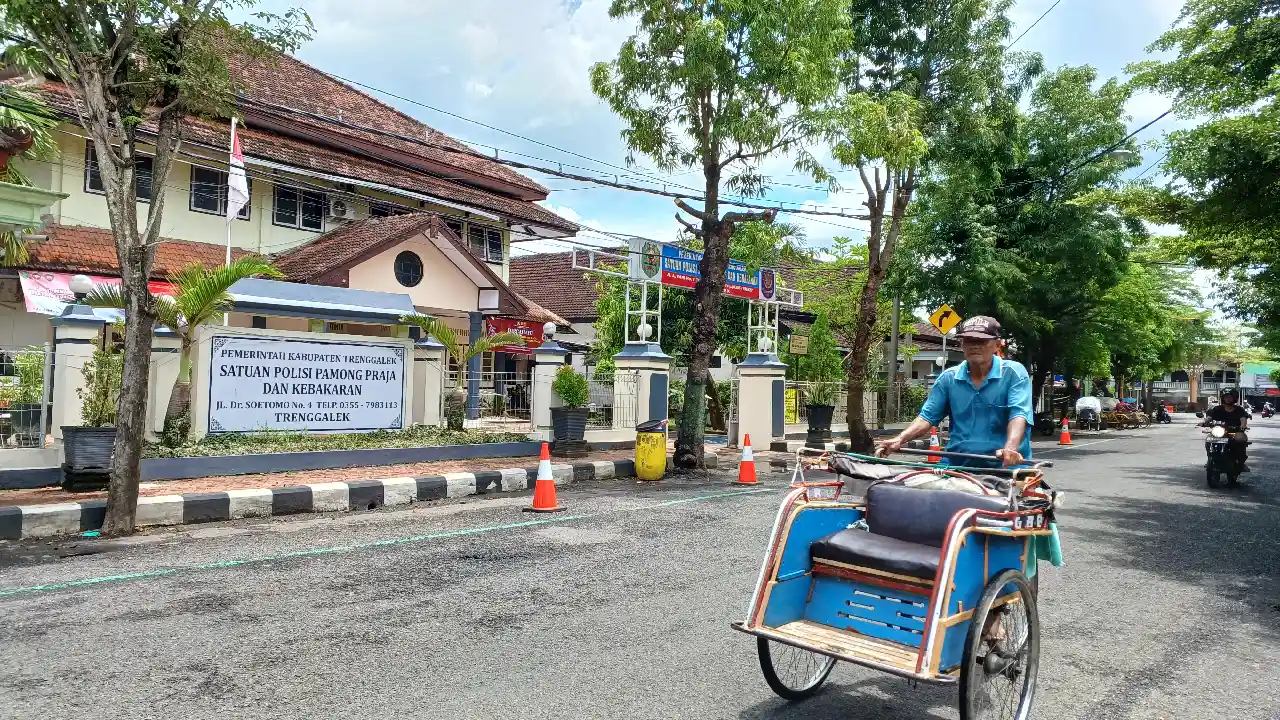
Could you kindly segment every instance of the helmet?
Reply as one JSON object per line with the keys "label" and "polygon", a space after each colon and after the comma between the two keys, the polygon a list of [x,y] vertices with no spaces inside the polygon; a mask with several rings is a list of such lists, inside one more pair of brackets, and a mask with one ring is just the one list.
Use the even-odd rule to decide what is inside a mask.
{"label": "helmet", "polygon": [[1222,392],[1222,398],[1225,399],[1229,397],[1235,400],[1239,400],[1239,395],[1238,391],[1234,388],[1228,388]]}

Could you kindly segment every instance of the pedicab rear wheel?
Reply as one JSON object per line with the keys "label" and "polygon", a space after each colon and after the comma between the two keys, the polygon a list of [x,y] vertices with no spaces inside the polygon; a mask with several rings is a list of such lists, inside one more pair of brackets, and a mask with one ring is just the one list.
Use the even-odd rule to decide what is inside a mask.
{"label": "pedicab rear wheel", "polygon": [[[1027,720],[1035,692],[1039,657],[1040,628],[1035,590],[1025,576],[1017,570],[1005,570],[988,584],[974,612],[968,632],[960,675],[960,720]],[[994,606],[1008,585],[1013,586],[1017,599]]]}
{"label": "pedicab rear wheel", "polygon": [[758,637],[757,646],[760,666],[767,684],[779,696],[789,700],[798,700],[806,698],[817,692],[828,677],[836,662],[834,658]]}

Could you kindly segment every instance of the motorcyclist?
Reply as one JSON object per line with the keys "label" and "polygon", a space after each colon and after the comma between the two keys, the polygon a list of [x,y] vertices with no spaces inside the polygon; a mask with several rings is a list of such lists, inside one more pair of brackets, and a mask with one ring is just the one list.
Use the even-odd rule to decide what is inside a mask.
{"label": "motorcyclist", "polygon": [[1224,423],[1228,432],[1233,433],[1231,440],[1231,447],[1242,467],[1242,472],[1247,472],[1248,468],[1244,464],[1247,458],[1247,446],[1248,440],[1245,431],[1248,427],[1249,415],[1238,403],[1239,399],[1238,391],[1233,388],[1225,391],[1222,395],[1220,404],[1213,407],[1205,414],[1204,426],[1216,422]]}

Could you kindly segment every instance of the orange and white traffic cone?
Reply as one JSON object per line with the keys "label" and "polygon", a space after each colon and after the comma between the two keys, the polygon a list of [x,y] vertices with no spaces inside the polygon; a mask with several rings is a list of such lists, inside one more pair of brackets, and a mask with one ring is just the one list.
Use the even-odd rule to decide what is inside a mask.
{"label": "orange and white traffic cone", "polygon": [[556,512],[565,510],[565,507],[558,505],[556,494],[556,487],[551,467],[548,443],[544,442],[542,445],[532,505],[522,509],[527,512]]}
{"label": "orange and white traffic cone", "polygon": [[1072,443],[1069,430],[1069,423],[1068,418],[1064,416],[1062,421],[1062,425],[1059,443],[1059,445],[1071,445]]}
{"label": "orange and white traffic cone", "polygon": [[749,434],[745,434],[739,469],[738,477],[734,484],[743,485],[753,485],[759,483],[757,476]]}
{"label": "orange and white traffic cone", "polygon": [[[930,445],[928,449],[930,451],[941,451],[938,435],[936,427],[931,427]],[[927,458],[927,462],[932,463],[937,463],[941,461],[941,457],[936,455],[929,455]]]}

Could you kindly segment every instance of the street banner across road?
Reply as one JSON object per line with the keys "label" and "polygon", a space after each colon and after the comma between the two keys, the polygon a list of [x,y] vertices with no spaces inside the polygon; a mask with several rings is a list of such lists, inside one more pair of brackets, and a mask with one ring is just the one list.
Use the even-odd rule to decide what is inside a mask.
{"label": "street banner across road", "polygon": [[209,433],[279,430],[325,432],[403,429],[405,401],[405,348],[403,344],[353,343],[268,338],[255,336],[213,336],[211,343],[209,398]]}

